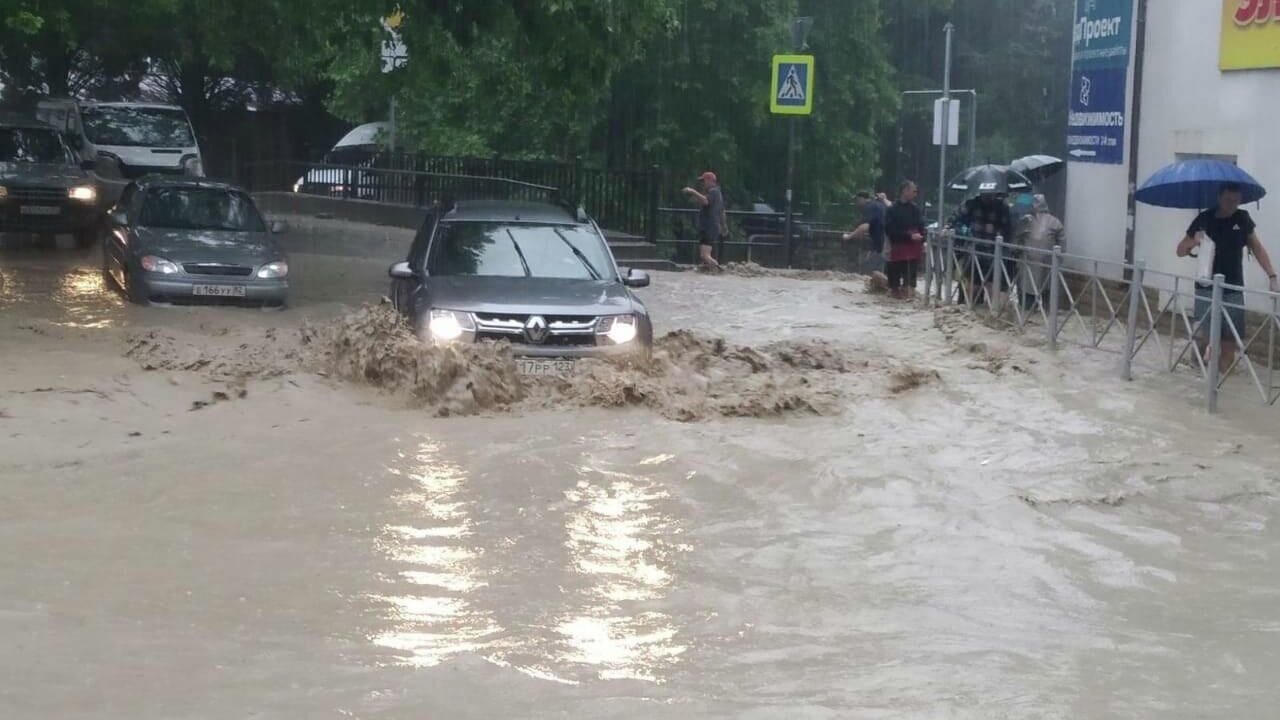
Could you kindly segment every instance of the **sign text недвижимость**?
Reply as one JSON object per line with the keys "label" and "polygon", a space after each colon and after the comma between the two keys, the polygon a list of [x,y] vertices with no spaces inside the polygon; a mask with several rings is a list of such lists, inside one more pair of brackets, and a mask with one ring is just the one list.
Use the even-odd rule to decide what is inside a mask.
{"label": "sign text \u043d\u0435\u0434\u0432\u0438\u0436\u0438\u043c\u043e\u0441\u0442\u044c", "polygon": [[1068,123],[1067,152],[1072,161],[1114,164],[1123,163],[1127,114],[1127,87],[1133,12],[1133,0],[1078,0],[1073,35],[1072,81]]}

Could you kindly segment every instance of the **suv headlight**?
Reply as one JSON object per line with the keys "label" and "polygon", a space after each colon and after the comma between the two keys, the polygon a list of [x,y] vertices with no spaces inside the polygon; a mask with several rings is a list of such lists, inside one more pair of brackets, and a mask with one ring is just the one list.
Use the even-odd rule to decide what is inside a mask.
{"label": "suv headlight", "polygon": [[427,333],[432,340],[441,344],[445,344],[455,342],[469,334],[474,336],[475,330],[474,320],[469,313],[438,309],[432,309],[429,318]]}
{"label": "suv headlight", "polygon": [[73,200],[89,203],[95,202],[97,198],[97,192],[95,187],[87,186],[76,186],[68,189],[68,197]]}
{"label": "suv headlight", "polygon": [[289,268],[287,262],[283,261],[275,261],[264,265],[258,270],[257,277],[263,279],[275,279],[287,277]]}
{"label": "suv headlight", "polygon": [[0,200],[5,200],[8,196],[8,191],[7,187],[0,185]]}
{"label": "suv headlight", "polygon": [[637,318],[633,315],[622,315],[620,316],[608,316],[601,319],[597,326],[598,341],[604,340],[605,344],[622,345],[634,341],[638,333],[638,327]]}
{"label": "suv headlight", "polygon": [[173,274],[182,272],[181,268],[175,263],[161,257],[148,255],[141,258],[140,263],[143,270],[149,272],[163,274]]}

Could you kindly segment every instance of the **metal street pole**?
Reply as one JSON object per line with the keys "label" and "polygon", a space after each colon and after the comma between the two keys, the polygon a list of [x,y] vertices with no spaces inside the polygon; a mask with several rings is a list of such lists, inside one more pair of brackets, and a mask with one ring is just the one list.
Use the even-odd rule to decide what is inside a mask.
{"label": "metal street pole", "polygon": [[[794,263],[793,218],[793,191],[794,169],[795,160],[794,155],[797,117],[793,116],[789,118],[785,201],[786,199],[786,211],[784,229],[784,239],[787,256],[787,266],[791,267]],[[800,17],[793,20],[792,27],[792,34],[793,44],[796,52],[803,52],[807,46],[807,37],[813,23],[813,17]]]}
{"label": "metal street pole", "polygon": [[[976,157],[976,149],[978,102],[978,97],[976,89],[951,89],[951,95],[967,95],[971,97],[972,103],[970,107],[969,145],[967,161],[967,166],[973,166],[978,164]],[[941,90],[910,90],[901,92],[903,96],[930,96],[943,94]],[[898,153],[900,159],[904,151],[902,132],[903,134],[901,118],[899,122]],[[899,168],[902,162],[899,158]]]}
{"label": "metal street pole", "polygon": [[793,202],[794,150],[796,131],[796,118],[793,116],[788,119],[788,141],[785,198],[786,204],[786,211],[784,229],[787,254],[787,264],[788,268],[792,267],[794,258],[793,225]]}
{"label": "metal street pole", "polygon": [[950,114],[952,39],[955,28],[954,24],[949,22],[944,26],[945,38],[945,52],[943,94],[941,113],[940,158],[938,198],[938,225],[940,230],[944,224],[945,212],[945,195],[947,151],[950,131],[949,126]]}

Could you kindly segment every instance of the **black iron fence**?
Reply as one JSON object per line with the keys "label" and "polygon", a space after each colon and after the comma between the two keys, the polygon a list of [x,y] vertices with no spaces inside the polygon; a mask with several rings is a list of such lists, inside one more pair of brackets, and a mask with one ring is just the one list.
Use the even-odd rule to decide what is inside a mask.
{"label": "black iron fence", "polygon": [[627,234],[656,243],[658,235],[658,201],[663,173],[657,168],[642,171],[594,168],[575,163],[381,153],[356,156],[346,153],[340,163],[258,162],[243,165],[236,180],[254,192],[285,191],[417,206],[423,206],[448,197],[459,199],[490,189],[502,193],[496,196],[514,199],[543,199],[549,194],[584,207],[600,225],[616,234]]}

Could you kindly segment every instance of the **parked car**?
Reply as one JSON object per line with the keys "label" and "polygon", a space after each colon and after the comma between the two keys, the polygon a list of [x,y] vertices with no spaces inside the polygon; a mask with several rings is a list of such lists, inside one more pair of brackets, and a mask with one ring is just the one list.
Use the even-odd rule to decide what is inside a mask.
{"label": "parked car", "polygon": [[463,202],[428,216],[417,235],[406,260],[390,267],[391,295],[397,308],[411,320],[420,338],[436,344],[488,342],[510,343],[521,360],[520,369],[527,374],[558,374],[570,370],[576,358],[648,355],[654,334],[648,311],[630,289],[649,285],[649,275],[639,270],[620,270],[599,227],[583,213],[553,204],[503,200]]}
{"label": "parked car", "polygon": [[358,126],[342,137],[325,156],[322,164],[342,167],[319,167],[310,169],[294,183],[293,190],[297,193],[366,199],[374,199],[377,184],[373,174],[344,168],[349,167],[362,168],[371,166],[373,157],[380,149],[379,143],[389,130],[389,122],[373,122]]}
{"label": "parked car", "polygon": [[45,99],[37,104],[37,116],[62,132],[81,159],[96,161],[98,173],[108,179],[135,179],[154,174],[204,177],[204,165],[200,150],[188,117],[181,107],[159,104],[119,102],[83,102],[67,99]]}
{"label": "parked car", "polygon": [[0,115],[0,232],[31,232],[43,234],[74,234],[81,245],[91,243],[102,214],[97,187],[88,172],[76,164],[75,158],[58,133],[51,127],[35,119],[14,115]]}
{"label": "parked car", "polygon": [[129,300],[142,305],[155,300],[179,303],[222,301],[248,302],[279,306],[286,303],[289,287],[287,258],[273,236],[288,230],[284,223],[267,224],[249,194],[236,186],[198,179],[155,176],[130,183],[108,216],[110,228],[103,237],[103,272],[108,281],[123,289]]}

